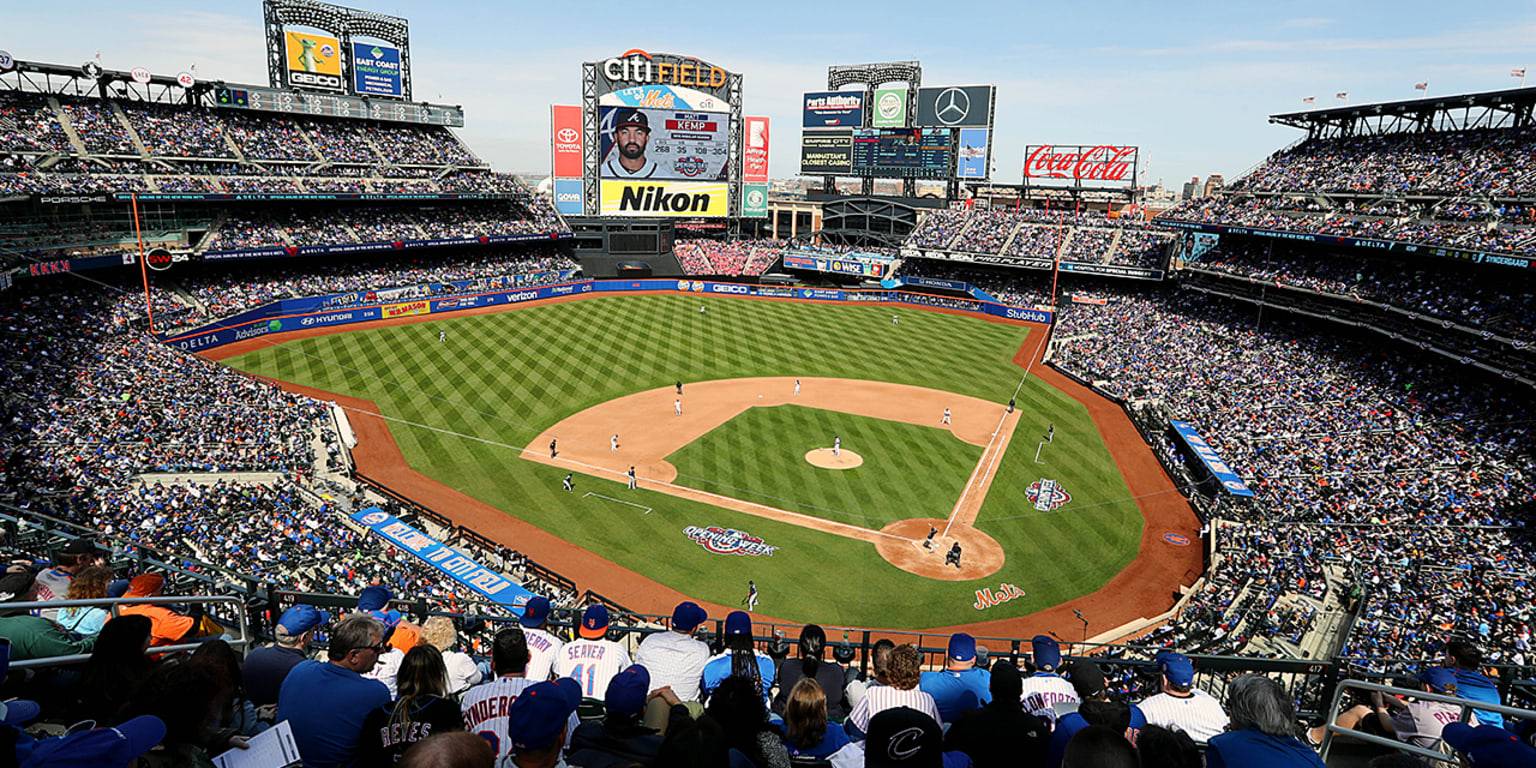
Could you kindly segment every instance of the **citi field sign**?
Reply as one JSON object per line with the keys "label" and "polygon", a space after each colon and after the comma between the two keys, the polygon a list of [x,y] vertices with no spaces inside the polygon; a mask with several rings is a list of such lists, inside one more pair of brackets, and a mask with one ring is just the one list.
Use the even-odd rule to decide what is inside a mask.
{"label": "citi field sign", "polygon": [[687,87],[706,91],[723,98],[728,97],[730,72],[693,57],[662,53],[650,53],[641,49],[631,49],[618,56],[597,63],[597,74],[607,83],[609,91],[628,85],[647,84]]}

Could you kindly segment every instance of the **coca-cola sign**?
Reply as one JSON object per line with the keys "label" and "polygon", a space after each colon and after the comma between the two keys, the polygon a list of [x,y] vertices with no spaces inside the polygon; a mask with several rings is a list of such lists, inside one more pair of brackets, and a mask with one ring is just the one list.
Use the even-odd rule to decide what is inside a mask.
{"label": "coca-cola sign", "polygon": [[1058,147],[1051,145],[1032,145],[1026,147],[1024,177],[1042,179],[1071,179],[1078,183],[1086,181],[1134,183],[1138,147],[1103,145],[1092,146],[1076,145]]}

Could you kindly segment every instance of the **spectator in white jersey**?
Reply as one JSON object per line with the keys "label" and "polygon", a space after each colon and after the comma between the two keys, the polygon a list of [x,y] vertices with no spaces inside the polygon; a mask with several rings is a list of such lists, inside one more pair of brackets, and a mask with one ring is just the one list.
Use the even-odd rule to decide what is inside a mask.
{"label": "spectator in white jersey", "polygon": [[887,657],[885,673],[881,679],[883,685],[871,686],[850,714],[845,724],[846,733],[855,741],[862,740],[868,732],[871,718],[883,711],[899,707],[908,707],[928,715],[942,727],[943,720],[932,696],[918,688],[921,674],[922,654],[911,643],[894,646]]}
{"label": "spectator in white jersey", "polygon": [[550,679],[556,656],[564,645],[564,641],[550,632],[546,628],[551,606],[548,597],[536,596],[529,599],[524,608],[524,612],[519,621],[525,632],[529,657],[527,664],[527,674],[530,679],[537,681]]}
{"label": "spectator in white jersey", "polygon": [[[104,553],[100,552],[89,539],[77,538],[69,542],[55,554],[53,567],[44,570],[37,575],[38,601],[59,601],[65,599],[71,581],[82,569],[105,562]],[[45,609],[39,615],[50,620],[56,621],[58,617],[58,609]]]}
{"label": "spectator in white jersey", "polygon": [[[538,681],[525,676],[530,655],[525,633],[521,627],[511,626],[498,631],[493,641],[491,663],[495,678],[490,681],[470,688],[461,699],[460,708],[465,730],[483,737],[492,747],[496,754],[497,764],[501,766],[511,751],[511,743],[507,737],[508,720],[513,704],[522,693]],[[568,721],[568,729],[573,732],[579,723],[573,711]]]}
{"label": "spectator in white jersey", "polygon": [[578,683],[584,697],[595,698],[603,695],[611,679],[631,664],[626,648],[607,637],[610,620],[607,607],[599,603],[586,607],[578,633],[580,638],[564,645],[556,659],[554,671],[557,678],[571,677]]}
{"label": "spectator in white jersey", "polygon": [[1185,655],[1165,651],[1155,658],[1161,674],[1161,692],[1141,702],[1139,706],[1149,723],[1184,732],[1197,742],[1204,743],[1226,730],[1230,718],[1218,701],[1193,685],[1193,664]]}
{"label": "spectator in white jersey", "polygon": [[1059,643],[1052,637],[1045,635],[1037,635],[1031,639],[1033,664],[1036,670],[1034,674],[1023,679],[1021,697],[1025,710],[1053,726],[1056,719],[1055,704],[1060,703],[1079,703],[1080,699],[1073,685],[1060,676],[1061,657]]}
{"label": "spectator in white jersey", "polygon": [[[669,630],[648,635],[639,645],[634,661],[649,672],[652,689],[669,688],[675,697],[689,707],[690,714],[695,717],[702,714],[700,683],[704,666],[710,655],[708,646],[693,635],[707,618],[707,613],[694,602],[685,601],[675,606]],[[664,723],[667,710],[654,706]],[[647,725],[658,726],[648,712]]]}

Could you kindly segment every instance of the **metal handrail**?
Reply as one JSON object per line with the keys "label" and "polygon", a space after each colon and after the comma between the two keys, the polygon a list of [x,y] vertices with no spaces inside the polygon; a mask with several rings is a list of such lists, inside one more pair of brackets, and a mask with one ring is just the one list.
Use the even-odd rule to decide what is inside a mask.
{"label": "metal handrail", "polygon": [[[126,605],[200,603],[230,604],[231,614],[238,618],[240,634],[228,641],[232,647],[242,648],[251,644],[251,635],[244,604],[240,597],[229,595],[134,597],[4,603],[3,608],[8,613],[75,607],[107,607],[114,618],[120,616],[119,608]],[[92,654],[73,654],[22,660],[11,660],[9,667],[15,669],[77,664],[89,660]],[[150,652],[158,655],[197,649],[203,642],[194,642],[152,647]]]}
{"label": "metal handrail", "polygon": [[[1499,704],[1497,705],[1455,696],[1353,680],[1340,680],[1328,712],[1337,713],[1346,689],[1351,689],[1395,695],[1403,695],[1422,700],[1434,701],[1456,705],[1460,708],[1459,722],[1466,722],[1473,711],[1488,711],[1524,719],[1536,719],[1536,711]],[[1458,765],[1458,759],[1443,753],[1384,737],[1344,728],[1331,720],[1327,723],[1320,751],[1321,758],[1326,764],[1334,736],[1347,737],[1413,754],[1423,758]]]}

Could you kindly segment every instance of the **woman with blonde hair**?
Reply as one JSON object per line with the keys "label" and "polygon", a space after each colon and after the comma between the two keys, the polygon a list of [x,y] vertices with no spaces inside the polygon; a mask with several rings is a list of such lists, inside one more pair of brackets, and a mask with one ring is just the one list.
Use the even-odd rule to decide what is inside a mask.
{"label": "woman with blonde hair", "polygon": [[444,663],[448,676],[448,693],[458,696],[482,680],[481,671],[470,656],[453,648],[458,642],[457,632],[451,619],[445,616],[432,616],[421,627],[420,642],[436,647],[442,654]]}
{"label": "woman with blonde hair", "polygon": [[792,687],[785,705],[783,742],[791,757],[800,756],[826,759],[852,742],[842,727],[829,727],[826,695],[814,677],[804,677]]}
{"label": "woman with blonde hair", "polygon": [[[100,606],[76,606],[60,609],[56,622],[65,629],[83,636],[96,636],[111,617],[108,608]],[[74,576],[67,591],[66,600],[104,599],[109,597],[108,586],[114,576],[112,569],[100,565],[84,568]]]}
{"label": "woman with blonde hair", "polygon": [[360,768],[375,766],[392,766],[412,745],[433,735],[462,729],[462,719],[457,701],[447,696],[447,673],[441,653],[431,644],[423,644],[415,647],[405,654],[396,677],[398,697],[393,703],[372,711],[365,717],[358,751]]}

